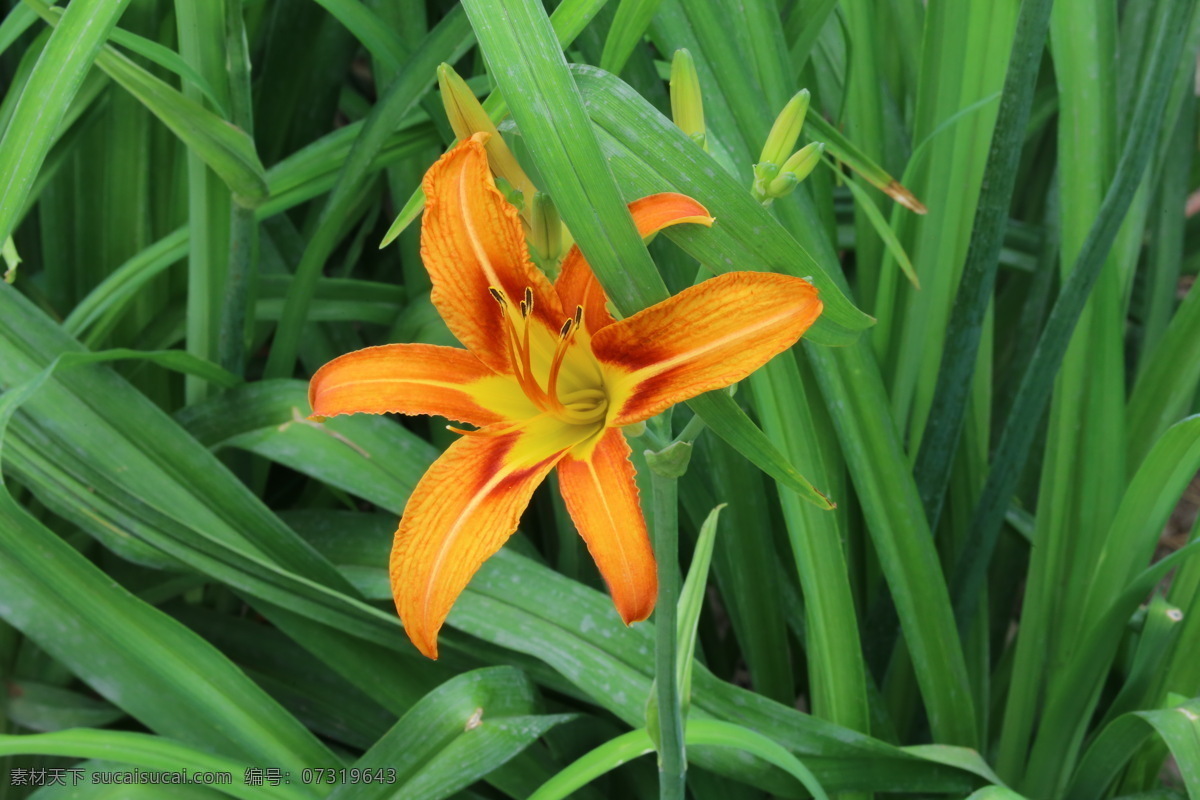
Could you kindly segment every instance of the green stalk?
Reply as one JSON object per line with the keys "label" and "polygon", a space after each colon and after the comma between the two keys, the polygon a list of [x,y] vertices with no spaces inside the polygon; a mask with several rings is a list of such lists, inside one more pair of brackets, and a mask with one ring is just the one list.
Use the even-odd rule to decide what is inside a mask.
{"label": "green stalk", "polygon": [[[684,800],[687,765],[683,733],[683,717],[677,674],[677,625],[679,592],[678,541],[678,474],[651,461],[652,527],[658,578],[658,594],[655,615],[655,686],[658,716],[660,800]],[[668,456],[673,446],[663,451],[655,456]]]}
{"label": "green stalk", "polygon": [[[230,245],[229,225],[233,205],[230,191],[194,150],[187,152],[188,217],[192,233],[192,242],[189,254],[186,323],[186,351],[205,360],[216,360],[218,352],[218,335]],[[223,105],[228,108],[228,76],[225,69],[225,4],[202,0],[175,0],[180,53],[184,60],[213,87]],[[189,375],[185,380],[187,402],[191,404],[204,398],[209,390],[208,383]],[[183,96],[199,103],[204,103],[202,90],[184,81]]]}
{"label": "green stalk", "polygon": [[[228,268],[218,333],[218,363],[235,374],[243,375],[245,362],[246,316],[251,290],[255,283],[257,238],[258,232],[255,210],[234,202],[231,208]],[[253,138],[253,115],[251,101],[250,64],[243,13],[243,0],[225,0],[226,46],[228,55],[231,122]]]}

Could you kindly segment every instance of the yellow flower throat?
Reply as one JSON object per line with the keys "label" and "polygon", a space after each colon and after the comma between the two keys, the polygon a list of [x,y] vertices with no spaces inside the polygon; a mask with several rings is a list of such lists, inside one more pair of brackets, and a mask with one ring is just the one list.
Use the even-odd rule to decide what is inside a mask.
{"label": "yellow flower throat", "polygon": [[[577,305],[574,316],[566,319],[555,336],[543,325],[533,324],[534,295],[529,287],[515,310],[503,293],[495,287],[489,287],[489,292],[501,307],[509,354],[514,377],[527,397],[545,414],[571,425],[595,425],[604,419],[609,405],[602,372],[587,344],[579,340],[584,308]],[[538,359],[543,369],[536,369],[534,352],[548,356],[548,367],[544,366],[547,358]],[[544,389],[535,372],[544,374]]]}

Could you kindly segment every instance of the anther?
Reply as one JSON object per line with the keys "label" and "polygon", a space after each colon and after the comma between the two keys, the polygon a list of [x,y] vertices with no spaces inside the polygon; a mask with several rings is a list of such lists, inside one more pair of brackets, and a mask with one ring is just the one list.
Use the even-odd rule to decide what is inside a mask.
{"label": "anther", "polygon": [[562,326],[560,330],[560,338],[566,339],[570,333],[575,323],[574,319],[567,319]]}
{"label": "anther", "polygon": [[489,286],[488,290],[490,294],[497,303],[499,303],[502,308],[506,307],[506,301],[504,296],[497,288]]}
{"label": "anther", "polygon": [[581,326],[583,314],[584,310],[582,305],[577,305],[574,317],[574,323],[576,327]]}

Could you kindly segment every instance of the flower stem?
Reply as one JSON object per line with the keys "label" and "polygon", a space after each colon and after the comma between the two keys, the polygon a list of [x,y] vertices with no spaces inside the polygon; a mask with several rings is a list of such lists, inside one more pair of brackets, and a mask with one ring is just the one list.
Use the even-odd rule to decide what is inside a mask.
{"label": "flower stem", "polygon": [[654,540],[657,563],[659,589],[655,614],[656,644],[655,669],[659,727],[659,767],[661,800],[683,800],[685,792],[686,757],[684,747],[682,714],[676,668],[677,652],[677,610],[679,594],[677,478],[651,469]]}

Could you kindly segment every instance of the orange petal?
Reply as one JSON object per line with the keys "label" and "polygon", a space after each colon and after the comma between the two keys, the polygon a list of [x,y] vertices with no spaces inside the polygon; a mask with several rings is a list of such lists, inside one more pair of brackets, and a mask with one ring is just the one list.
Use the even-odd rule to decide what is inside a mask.
{"label": "orange petal", "polygon": [[816,289],[804,279],[770,273],[732,272],[715,277],[596,333],[591,346],[606,373],[611,411],[608,425],[627,425],[650,417],[676,403],[738,381],[793,344],[814,323],[822,308]]}
{"label": "orange petal", "polygon": [[568,426],[549,418],[538,418],[520,430],[505,434],[490,433],[488,429],[461,437],[427,470],[408,501],[395,538],[390,561],[391,583],[398,613],[411,640],[425,656],[437,658],[437,634],[452,606],[481,564],[499,549],[515,530],[534,490],[565,453],[591,432],[580,426]]}
{"label": "orange petal", "polygon": [[512,418],[527,418],[539,413],[512,379],[494,373],[469,352],[461,349],[421,344],[393,344],[362,349],[339,357],[322,366],[310,381],[309,401],[315,415],[326,417],[350,413],[377,413],[432,414],[480,426]]}
{"label": "orange petal", "polygon": [[[554,286],[565,310],[571,310],[581,305],[584,309],[585,329],[593,333],[614,321],[606,306],[606,295],[578,247],[573,246],[563,261],[560,274]],[[673,224],[694,223],[711,226],[713,221],[704,206],[686,195],[674,193],[662,193],[645,197],[630,204],[629,209],[639,233],[644,238]]]}
{"label": "orange petal", "polygon": [[589,454],[571,453],[560,462],[558,469],[561,492],[569,512],[610,589],[617,610],[626,624],[646,619],[654,608],[657,592],[657,580],[654,556],[639,503],[634,469],[628,457],[630,449],[620,429],[609,428]]}
{"label": "orange petal", "polygon": [[534,313],[550,330],[558,330],[566,319],[559,301],[547,279],[530,261],[518,213],[494,185],[484,147],[488,134],[479,133],[457,145],[430,168],[422,182],[427,199],[422,225],[421,256],[433,283],[432,301],[454,335],[486,365],[499,373],[510,373],[507,334],[502,325],[502,312],[488,290],[491,286],[504,293],[514,310],[529,289],[534,297]]}

